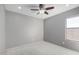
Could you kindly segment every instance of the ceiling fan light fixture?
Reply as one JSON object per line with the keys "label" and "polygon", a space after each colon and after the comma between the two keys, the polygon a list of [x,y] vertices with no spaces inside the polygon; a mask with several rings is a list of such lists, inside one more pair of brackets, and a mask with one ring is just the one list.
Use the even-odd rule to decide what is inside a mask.
{"label": "ceiling fan light fixture", "polygon": [[39,10],[39,11],[41,14],[45,12],[45,10]]}

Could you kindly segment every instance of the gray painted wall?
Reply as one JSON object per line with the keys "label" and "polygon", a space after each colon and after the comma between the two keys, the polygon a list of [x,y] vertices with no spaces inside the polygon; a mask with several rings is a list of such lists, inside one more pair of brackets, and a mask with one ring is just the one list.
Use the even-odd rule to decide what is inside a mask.
{"label": "gray painted wall", "polygon": [[12,47],[21,45],[26,44],[37,41],[43,40],[43,20],[37,19],[29,16],[23,15],[17,13],[6,11],[6,48],[11,48]]}
{"label": "gray painted wall", "polygon": [[[69,48],[70,47],[72,49],[79,50],[79,49],[75,49],[75,48],[79,48],[79,42],[73,41],[75,42],[65,40],[65,28],[66,22],[66,18],[72,17],[78,14],[79,14],[79,7],[74,9],[73,9],[66,12],[64,12],[55,16],[53,16],[49,18],[47,18],[44,22],[44,40],[49,42],[53,43],[64,46],[64,47],[68,47]],[[72,44],[70,44],[68,43],[72,43]],[[77,44],[78,45],[75,44],[76,42]],[[74,44],[74,46],[72,45],[73,44]],[[64,43],[63,44],[63,42],[64,42]]]}
{"label": "gray painted wall", "polygon": [[5,52],[5,15],[4,6],[0,4],[0,53],[1,55],[4,50]]}

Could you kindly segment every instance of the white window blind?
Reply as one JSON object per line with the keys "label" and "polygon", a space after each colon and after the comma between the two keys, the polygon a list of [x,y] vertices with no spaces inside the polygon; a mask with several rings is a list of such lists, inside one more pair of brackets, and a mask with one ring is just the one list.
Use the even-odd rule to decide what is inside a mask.
{"label": "white window blind", "polygon": [[75,17],[69,18],[65,21],[67,21],[66,28],[72,28],[79,27],[79,16]]}

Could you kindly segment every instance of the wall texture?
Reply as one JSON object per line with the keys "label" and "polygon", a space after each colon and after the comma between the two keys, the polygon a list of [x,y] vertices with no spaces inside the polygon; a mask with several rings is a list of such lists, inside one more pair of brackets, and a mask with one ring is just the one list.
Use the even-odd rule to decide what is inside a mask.
{"label": "wall texture", "polygon": [[45,41],[47,41],[58,44],[59,45],[63,44],[61,43],[64,42],[65,36],[64,31],[65,33],[65,17],[66,19],[65,15],[64,15],[60,14],[62,15],[57,15],[49,18],[45,20],[44,27],[45,32],[44,30],[45,33],[44,34],[45,39],[44,37]]}
{"label": "wall texture", "polygon": [[5,48],[5,15],[4,6],[0,4],[0,53],[1,55],[3,50],[4,52]]}
{"label": "wall texture", "polygon": [[[76,48],[74,47],[78,48],[79,48],[78,44],[79,46],[79,42],[74,41],[74,42],[66,40],[65,39],[65,32],[66,18],[67,18],[75,16],[78,14],[79,14],[79,7],[76,8],[71,10],[70,10],[66,12],[64,12],[55,16],[53,16],[45,20],[44,25],[45,26],[44,29],[44,40],[50,42],[60,45],[64,46],[65,47],[69,47],[67,48],[71,47],[69,48],[74,49]],[[77,45],[75,44],[74,43],[77,43]],[[73,43],[71,44],[70,44],[68,43]],[[74,46],[72,45],[72,44],[74,44]],[[79,49],[77,49],[75,50],[79,50]]]}
{"label": "wall texture", "polygon": [[23,15],[16,13],[8,11],[6,11],[6,48],[10,48],[16,46],[24,44],[26,44],[37,41],[43,40],[43,21],[39,19],[34,18],[29,16]]}
{"label": "wall texture", "polygon": [[66,31],[67,29],[66,38],[72,40],[79,41],[79,28],[67,28]]}

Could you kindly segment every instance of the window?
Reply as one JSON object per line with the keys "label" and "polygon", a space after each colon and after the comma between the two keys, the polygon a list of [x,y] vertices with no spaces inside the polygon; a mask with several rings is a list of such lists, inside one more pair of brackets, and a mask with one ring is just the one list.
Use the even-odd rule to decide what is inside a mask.
{"label": "window", "polygon": [[74,17],[66,19],[66,24],[67,22],[66,27],[66,39],[69,40],[79,41],[79,16],[75,17]]}
{"label": "window", "polygon": [[78,17],[68,18],[67,21],[66,28],[72,28],[79,27],[79,15]]}

